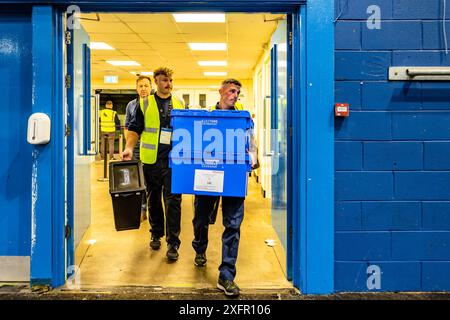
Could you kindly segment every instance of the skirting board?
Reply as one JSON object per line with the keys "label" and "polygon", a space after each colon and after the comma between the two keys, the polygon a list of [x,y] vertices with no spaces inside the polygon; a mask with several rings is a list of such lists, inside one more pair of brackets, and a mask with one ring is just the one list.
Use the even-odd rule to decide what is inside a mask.
{"label": "skirting board", "polygon": [[30,256],[0,256],[0,282],[30,282]]}

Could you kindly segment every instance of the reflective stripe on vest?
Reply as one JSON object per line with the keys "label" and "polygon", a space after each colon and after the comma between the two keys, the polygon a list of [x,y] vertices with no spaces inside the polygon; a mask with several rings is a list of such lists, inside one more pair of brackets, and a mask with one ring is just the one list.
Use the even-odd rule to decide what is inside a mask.
{"label": "reflective stripe on vest", "polygon": [[[145,127],[141,135],[140,156],[142,163],[147,164],[154,164],[157,159],[159,139],[160,129],[160,116],[158,106],[154,95],[150,95],[147,99],[139,99],[141,109],[144,115]],[[184,106],[179,100],[172,96],[172,109],[184,109]]]}
{"label": "reflective stripe on vest", "polygon": [[100,125],[102,133],[103,132],[115,132],[115,119],[116,111],[114,111],[110,109],[104,109],[102,110],[101,111],[101,121]]}

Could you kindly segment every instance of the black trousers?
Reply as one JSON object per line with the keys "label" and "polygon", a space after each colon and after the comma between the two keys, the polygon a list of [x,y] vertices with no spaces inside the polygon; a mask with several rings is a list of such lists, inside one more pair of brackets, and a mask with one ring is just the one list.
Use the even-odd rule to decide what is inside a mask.
{"label": "black trousers", "polygon": [[[153,237],[163,237],[166,233],[166,241],[169,247],[174,246],[179,247],[181,242],[179,238],[180,233],[181,215],[181,194],[171,194],[171,170],[168,166],[168,158],[158,159],[156,163],[151,165],[145,163],[143,166],[144,175],[146,183],[148,206],[149,213],[150,231]],[[164,203],[164,210],[163,207],[161,195],[163,195]]]}

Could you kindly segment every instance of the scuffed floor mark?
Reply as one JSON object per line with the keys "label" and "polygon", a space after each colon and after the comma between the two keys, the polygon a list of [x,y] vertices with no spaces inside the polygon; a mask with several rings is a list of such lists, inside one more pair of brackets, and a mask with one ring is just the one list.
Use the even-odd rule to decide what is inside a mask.
{"label": "scuffed floor mark", "polygon": [[35,211],[36,203],[38,195],[37,170],[38,166],[38,161],[39,151],[35,149],[32,153],[32,172],[31,179],[32,183],[31,190],[32,199],[31,222],[32,226],[31,231],[31,255],[33,255],[36,242],[36,218]]}

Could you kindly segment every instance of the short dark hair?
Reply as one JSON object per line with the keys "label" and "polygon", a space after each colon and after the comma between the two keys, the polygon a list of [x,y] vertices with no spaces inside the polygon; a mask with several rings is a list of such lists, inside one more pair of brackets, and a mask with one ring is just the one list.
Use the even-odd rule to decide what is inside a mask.
{"label": "short dark hair", "polygon": [[153,76],[155,80],[158,75],[163,75],[168,77],[172,77],[173,73],[174,73],[172,69],[165,67],[160,67],[155,70],[154,69],[154,74]]}
{"label": "short dark hair", "polygon": [[136,84],[137,86],[138,82],[144,79],[145,79],[149,80],[150,84],[152,83],[151,78],[147,76],[143,75],[140,75],[136,80]]}
{"label": "short dark hair", "polygon": [[222,87],[229,84],[233,84],[237,86],[242,87],[242,85],[238,80],[231,78],[227,79],[225,79],[222,83],[221,85]]}

